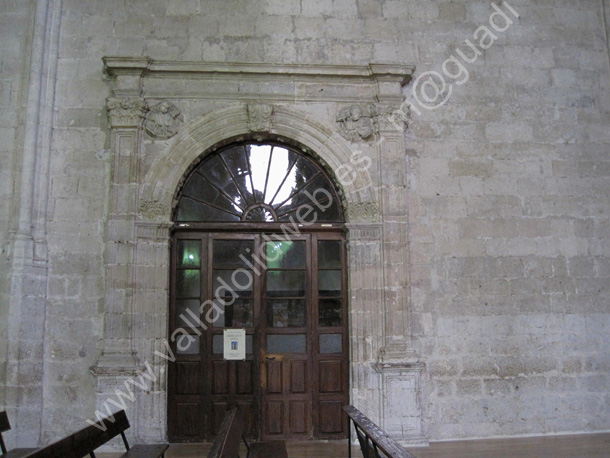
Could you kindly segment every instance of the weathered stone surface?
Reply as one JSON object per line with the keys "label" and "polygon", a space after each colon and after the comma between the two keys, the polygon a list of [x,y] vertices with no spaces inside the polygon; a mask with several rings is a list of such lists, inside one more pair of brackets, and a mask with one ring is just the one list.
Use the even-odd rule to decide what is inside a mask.
{"label": "weathered stone surface", "polygon": [[[366,83],[263,75],[235,78],[148,78],[143,86],[135,68],[115,79],[103,74],[102,57],[119,55],[179,62],[255,62],[268,70],[277,64],[365,66],[375,61],[417,66],[417,72],[402,93],[411,104],[407,133],[382,137],[376,131],[365,139],[373,166],[345,191],[348,200],[351,304],[352,402],[374,421],[381,422],[389,409],[378,394],[384,378],[373,366],[379,356],[396,354],[386,338],[400,335],[427,365],[420,376],[425,435],[432,439],[605,430],[610,428],[609,370],[606,339],[610,325],[607,303],[610,269],[608,88],[608,34],[599,18],[610,10],[609,2],[509,2],[520,18],[498,3],[512,23],[506,31],[489,2],[235,0],[109,0],[105,1],[63,0],[61,12],[53,0],[4,3],[0,22],[0,255],[0,397],[16,430],[7,436],[10,447],[49,439],[78,428],[117,379],[97,380],[89,371],[107,345],[131,345],[124,337],[133,335],[140,359],[151,358],[166,332],[167,226],[171,203],[150,191],[168,187],[154,168],[164,160],[175,184],[200,152],[203,139],[183,138],[180,134],[204,119],[216,128],[211,143],[242,132],[225,130],[239,123],[248,131],[248,104],[267,104],[286,121],[282,132],[326,155],[332,172],[350,158],[336,125],[336,114],[354,103],[377,104],[376,95],[397,94],[391,82]],[[141,101],[171,100],[183,112],[186,125],[177,126],[175,137],[149,138],[139,130],[139,114],[112,133],[105,108],[107,98],[121,91]],[[150,393],[138,395],[141,422],[133,425],[139,437],[157,441],[164,436],[164,381]],[[418,102],[417,77],[431,71],[444,78],[446,103],[431,109]],[[472,37],[479,26],[487,26],[497,37],[480,56],[464,40],[481,49],[480,36]],[[280,127],[270,122],[249,129],[261,133]],[[305,132],[301,128],[314,119],[321,127]],[[282,109],[300,113],[301,117],[282,116]],[[319,134],[329,128],[329,143]]]}

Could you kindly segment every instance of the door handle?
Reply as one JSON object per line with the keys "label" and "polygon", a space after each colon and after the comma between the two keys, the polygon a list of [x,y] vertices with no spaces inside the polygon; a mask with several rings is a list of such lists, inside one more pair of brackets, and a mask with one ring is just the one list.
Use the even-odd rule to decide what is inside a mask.
{"label": "door handle", "polygon": [[269,361],[272,361],[276,359],[276,357],[274,356],[266,356],[265,359]]}

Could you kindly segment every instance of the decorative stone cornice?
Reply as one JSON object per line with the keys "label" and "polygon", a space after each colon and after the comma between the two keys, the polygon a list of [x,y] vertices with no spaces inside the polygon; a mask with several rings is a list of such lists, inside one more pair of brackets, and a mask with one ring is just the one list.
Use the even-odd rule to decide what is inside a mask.
{"label": "decorative stone cornice", "polygon": [[[285,100],[324,101],[353,102],[367,100],[371,102],[388,101],[401,102],[403,98],[402,87],[409,82],[415,69],[409,65],[374,63],[367,65],[319,65],[207,62],[183,62],[154,60],[147,57],[103,57],[105,72],[114,79],[114,95],[141,95],[142,88],[146,86],[146,96],[163,98],[185,93],[184,88],[190,97],[214,99],[262,100]],[[232,90],[238,83],[253,83],[251,93],[247,90]],[[265,86],[256,84],[270,81],[278,83],[272,90],[265,90]],[[174,84],[166,84],[169,78]]]}
{"label": "decorative stone cornice", "polygon": [[112,97],[107,99],[107,112],[111,128],[126,127],[138,128],[140,125],[146,109],[146,105],[143,99],[138,97]]}

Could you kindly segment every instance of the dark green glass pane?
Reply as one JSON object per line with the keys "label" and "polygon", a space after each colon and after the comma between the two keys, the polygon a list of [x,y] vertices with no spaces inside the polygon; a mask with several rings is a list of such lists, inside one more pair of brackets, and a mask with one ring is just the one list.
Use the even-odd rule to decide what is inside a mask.
{"label": "dark green glass pane", "polygon": [[267,266],[271,268],[294,268],[305,267],[306,260],[305,247],[305,241],[273,241],[266,244],[266,256]]}
{"label": "dark green glass pane", "polygon": [[215,298],[222,299],[230,303],[234,298],[241,297],[251,297],[254,279],[252,271],[241,268],[234,270],[213,270],[213,295]]}
{"label": "dark green glass pane", "polygon": [[231,268],[248,267],[252,264],[253,242],[250,240],[215,240],[213,243],[213,266],[216,268]]}
{"label": "dark green glass pane", "polygon": [[327,178],[319,174],[315,179],[293,196],[289,200],[282,202],[277,199],[273,205],[280,220],[288,220],[291,215],[293,220],[298,223],[312,223],[320,221],[339,221],[339,207],[338,200],[334,191]]}
{"label": "dark green glass pane", "polygon": [[323,240],[318,242],[318,267],[321,269],[339,269],[342,267],[341,262],[341,241],[331,240]]}
{"label": "dark green glass pane", "polygon": [[187,196],[183,196],[180,200],[177,213],[176,220],[181,221],[239,221],[240,217],[235,214],[215,208],[192,199]]}
{"label": "dark green glass pane", "polygon": [[179,334],[176,339],[176,353],[184,355],[196,355],[200,353],[200,340],[199,336],[191,335]]}
{"label": "dark green glass pane", "polygon": [[200,301],[197,299],[178,299],[176,302],[176,325],[179,327],[183,327],[187,328],[192,327],[198,328],[200,321]]}
{"label": "dark green glass pane", "polygon": [[341,296],[342,274],[341,270],[323,270],[318,272],[318,291],[320,296],[325,297],[332,297]]}
{"label": "dark green glass pane", "polygon": [[191,198],[196,201],[199,201],[214,207],[217,207],[230,213],[235,213],[240,215],[245,208],[244,204],[234,197],[221,192],[200,174],[196,173],[191,178],[183,190],[183,195]]}
{"label": "dark green glass pane", "polygon": [[319,302],[319,325],[323,327],[333,327],[342,325],[342,301],[339,299],[320,299]]}
{"label": "dark green glass pane", "polygon": [[236,186],[230,173],[220,159],[218,155],[214,155],[209,159],[203,162],[199,167],[197,171],[202,175],[217,188],[223,191],[235,205],[241,208],[245,208],[247,205]]}
{"label": "dark green glass pane", "polygon": [[179,240],[177,250],[177,264],[178,268],[189,267],[194,267],[199,268],[201,261],[201,242],[198,240]]}
{"label": "dark green glass pane", "polygon": [[[253,193],[249,167],[244,146],[236,146],[223,151],[220,155],[227,167],[231,172],[234,181],[245,201],[246,206],[256,202]],[[242,199],[241,203],[244,203]]]}
{"label": "dark green glass pane", "polygon": [[306,326],[306,302],[302,299],[275,299],[267,301],[267,325],[270,327],[302,327]]}
{"label": "dark green glass pane", "polygon": [[200,270],[188,269],[190,270],[178,270],[176,274],[176,297],[179,298],[196,298],[200,297]]}
{"label": "dark green glass pane", "polygon": [[306,353],[306,334],[269,334],[267,337],[267,353]]}
{"label": "dark green glass pane", "polygon": [[237,299],[234,301],[230,301],[226,303],[215,301],[216,306],[216,310],[221,312],[209,316],[212,318],[218,317],[212,324],[214,328],[233,327],[253,327],[253,315],[254,313],[253,300],[249,299]]}
{"label": "dark green glass pane", "polygon": [[267,297],[301,297],[305,295],[305,271],[287,271],[267,271]]}
{"label": "dark green glass pane", "polygon": [[319,350],[321,354],[335,354],[343,352],[342,334],[321,334],[319,337]]}

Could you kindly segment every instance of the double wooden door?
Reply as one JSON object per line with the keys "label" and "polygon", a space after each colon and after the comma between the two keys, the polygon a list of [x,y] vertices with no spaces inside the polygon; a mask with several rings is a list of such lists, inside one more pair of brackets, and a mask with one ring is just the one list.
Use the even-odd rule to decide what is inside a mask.
{"label": "double wooden door", "polygon": [[[170,344],[174,357],[169,366],[168,407],[168,434],[170,441],[179,442],[212,440],[226,411],[238,406],[248,420],[250,436],[265,439],[345,438],[347,434],[342,408],[348,401],[348,350],[345,255],[343,233],[324,232],[304,233],[294,236],[262,232],[242,233],[176,232],[173,238],[170,325]],[[224,349],[224,329],[245,329],[246,354],[243,360],[226,360]]]}

